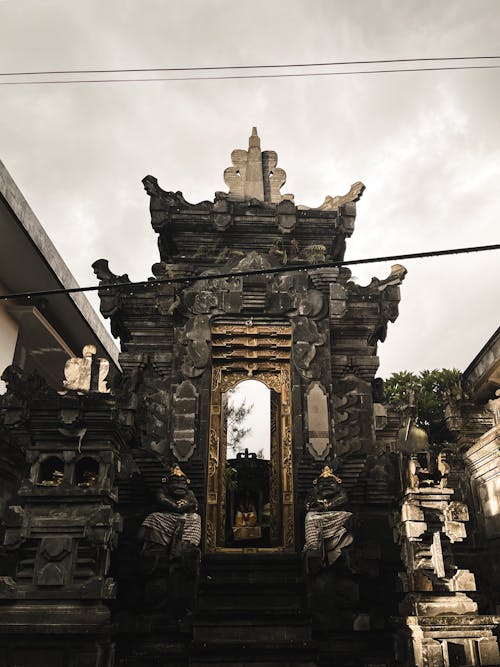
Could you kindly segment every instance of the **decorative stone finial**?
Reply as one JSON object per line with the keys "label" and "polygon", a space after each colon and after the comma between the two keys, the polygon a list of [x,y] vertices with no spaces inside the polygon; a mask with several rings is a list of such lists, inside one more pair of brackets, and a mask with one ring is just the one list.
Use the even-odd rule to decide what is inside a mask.
{"label": "decorative stone finial", "polygon": [[97,351],[95,345],[85,345],[82,351],[82,358],[71,358],[66,362],[64,370],[65,379],[63,383],[65,388],[71,390],[87,392],[92,391],[97,391],[101,393],[110,393],[105,380],[109,371],[109,361],[103,358],[99,358],[96,365],[93,358]]}
{"label": "decorative stone finial", "polygon": [[247,201],[255,199],[269,203],[278,203],[285,199],[293,201],[293,195],[281,195],[280,190],[286,180],[286,172],[277,166],[278,157],[276,151],[261,151],[260,140],[256,127],[252,127],[248,150],[238,149],[234,150],[231,155],[233,166],[226,169],[224,173],[224,181],[229,188],[228,199],[236,201]]}
{"label": "decorative stone finial", "polygon": [[251,135],[249,139],[249,148],[259,148],[259,150],[261,145],[260,142],[260,137],[258,136],[257,129],[258,128],[254,127],[253,126]]}

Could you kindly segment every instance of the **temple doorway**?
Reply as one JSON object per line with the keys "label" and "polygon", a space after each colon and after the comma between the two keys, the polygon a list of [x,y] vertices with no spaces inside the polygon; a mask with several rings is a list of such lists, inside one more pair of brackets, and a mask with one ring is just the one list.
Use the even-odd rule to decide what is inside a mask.
{"label": "temple doorway", "polygon": [[271,390],[262,382],[250,379],[242,381],[227,393],[226,426],[227,437],[226,490],[226,546],[243,547],[270,547],[271,504],[270,499],[271,445]]}
{"label": "temple doorway", "polygon": [[[208,452],[207,505],[205,536],[206,551],[285,551],[294,549],[292,451],[290,403],[290,326],[282,327],[283,352],[276,350],[276,335],[272,340],[266,336],[268,327],[247,324],[213,329],[212,347],[214,360],[211,392],[210,437]],[[219,350],[225,350],[225,358],[219,357]]]}

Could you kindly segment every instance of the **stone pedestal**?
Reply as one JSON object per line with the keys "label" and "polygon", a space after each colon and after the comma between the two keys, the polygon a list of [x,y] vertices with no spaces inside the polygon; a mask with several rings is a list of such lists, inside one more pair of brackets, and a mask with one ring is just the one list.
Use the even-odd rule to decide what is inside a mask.
{"label": "stone pedestal", "polygon": [[[454,544],[467,538],[465,524],[469,519],[468,509],[465,503],[452,500],[454,491],[446,486],[446,477],[436,478],[418,473],[425,470],[415,466],[416,454],[403,457],[403,474],[408,486],[403,494],[396,534],[400,543],[405,572],[400,573],[402,588],[407,594],[398,608],[401,613],[397,654],[400,665],[407,667],[448,667],[452,665],[500,665],[500,656],[497,641],[493,631],[499,620],[496,616],[478,614],[477,604],[467,593],[476,591],[475,575],[468,570],[458,568],[455,563]],[[430,462],[431,452],[419,453],[419,457],[424,455]]]}
{"label": "stone pedestal", "polygon": [[497,640],[492,632],[498,623],[498,617],[488,616],[447,614],[442,616],[427,617],[423,616],[409,616],[403,619],[404,626],[400,627],[399,643],[396,653],[398,665],[412,667],[451,667],[451,665],[500,665],[500,658]]}

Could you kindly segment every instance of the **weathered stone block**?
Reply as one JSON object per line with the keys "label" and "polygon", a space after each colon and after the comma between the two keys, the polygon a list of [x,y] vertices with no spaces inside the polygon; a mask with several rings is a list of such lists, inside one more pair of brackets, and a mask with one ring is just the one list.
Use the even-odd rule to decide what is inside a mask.
{"label": "weathered stone block", "polygon": [[480,665],[500,665],[500,654],[497,641],[495,637],[488,637],[486,638],[481,638],[477,643],[480,661]]}
{"label": "weathered stone block", "polygon": [[424,521],[405,521],[403,525],[403,532],[406,537],[410,540],[415,540],[419,538],[424,534],[427,529],[427,523]]}
{"label": "weathered stone block", "polygon": [[474,574],[468,570],[459,569],[455,575],[449,580],[449,591],[476,591],[476,584]]}
{"label": "weathered stone block", "polygon": [[401,510],[401,520],[405,522],[411,521],[416,522],[425,522],[424,517],[424,512],[418,506],[413,503],[404,501],[402,505]]}
{"label": "weathered stone block", "polygon": [[444,521],[444,531],[452,543],[455,542],[461,541],[466,538],[467,535],[465,525],[458,521]]}
{"label": "weathered stone block", "polygon": [[456,615],[477,614],[478,608],[477,603],[463,593],[458,593],[454,596],[444,595],[438,597],[417,593],[413,594],[409,593],[405,598],[400,605],[400,611],[406,615],[428,617],[435,617],[445,615]]}

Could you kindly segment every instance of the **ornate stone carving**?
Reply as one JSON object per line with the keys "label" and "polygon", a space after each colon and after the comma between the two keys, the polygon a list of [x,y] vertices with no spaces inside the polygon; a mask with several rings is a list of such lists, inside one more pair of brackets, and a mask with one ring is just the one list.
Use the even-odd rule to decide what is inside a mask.
{"label": "ornate stone carving", "polygon": [[[200,377],[207,367],[210,359],[210,344],[211,340],[209,322],[213,316],[224,313],[230,314],[251,310],[257,313],[264,311],[282,317],[287,314],[293,324],[293,360],[300,373],[307,379],[319,378],[321,373],[320,362],[315,362],[318,347],[324,345],[328,335],[321,330],[316,322],[321,320],[325,312],[325,299],[321,291],[311,288],[307,274],[298,273],[274,276],[268,280],[259,278],[259,282],[251,276],[229,279],[211,279],[208,275],[206,281],[201,281],[185,290],[182,299],[184,311],[195,316],[188,319],[180,340],[186,346],[182,371],[186,378]],[[245,258],[231,263],[230,269],[236,273],[254,270],[264,270],[272,266],[269,258],[253,251]]]}
{"label": "ornate stone carving", "polygon": [[[352,203],[359,201],[365,189],[365,185],[361,182],[355,182],[351,187],[347,195],[331,197],[333,196],[326,196],[322,205],[316,208],[318,210],[326,210],[324,211],[336,210],[345,204]],[[311,207],[301,206],[296,207],[302,210],[311,210]]]}
{"label": "ornate stone carving", "polygon": [[62,538],[43,538],[40,545],[39,554],[40,561],[36,578],[36,583],[40,586],[61,586],[67,583],[69,578],[71,564],[68,560],[72,550],[71,538],[64,537]]}
{"label": "ornate stone carving", "polygon": [[85,345],[82,351],[82,358],[71,358],[66,362],[64,370],[65,378],[63,384],[66,389],[70,390],[86,392],[91,391],[97,391],[101,393],[109,393],[110,389],[107,388],[105,379],[109,371],[109,360],[102,358],[94,361],[93,358],[97,351],[95,345]]}
{"label": "ornate stone carving", "polygon": [[348,374],[336,383],[334,388],[333,403],[334,412],[333,419],[335,432],[336,454],[341,457],[363,451],[368,452],[373,442],[372,409],[372,393],[371,384],[362,380],[353,374]]}
{"label": "ornate stone carving", "polygon": [[198,392],[192,383],[185,379],[176,389],[173,399],[173,409],[174,413],[173,422],[173,431],[171,448],[177,460],[182,461],[187,461],[191,456],[195,448],[195,438],[196,420],[198,404]]}
{"label": "ornate stone carving", "polygon": [[110,319],[111,331],[113,336],[121,338],[122,343],[129,339],[130,334],[124,322],[122,315],[122,305],[124,297],[120,287],[111,287],[117,283],[129,283],[130,280],[127,274],[119,275],[113,273],[109,268],[108,260],[104,259],[99,259],[92,264],[92,268],[99,281],[100,288],[98,292],[100,300],[100,310],[103,316]]}
{"label": "ornate stone carving", "polygon": [[310,384],[307,390],[306,396],[308,435],[307,448],[312,457],[316,460],[324,460],[328,454],[331,448],[330,441],[329,424],[328,397],[327,393],[321,384],[315,381]]}
{"label": "ornate stone carving", "polygon": [[278,214],[278,229],[284,234],[288,234],[294,230],[297,224],[296,208],[291,200],[284,200],[279,203],[277,208]]}
{"label": "ornate stone carving", "polygon": [[331,283],[329,286],[329,313],[331,319],[341,319],[347,313],[347,293],[345,287],[337,283]]}
{"label": "ornate stone carving", "polygon": [[[433,462],[433,455],[429,450],[416,453],[402,455],[402,463],[408,460],[415,462],[425,456],[425,467],[436,471],[436,477],[429,476],[415,484],[411,480],[418,475],[418,470],[410,472],[409,485],[404,493],[398,522],[395,526],[395,537],[400,543],[405,572],[400,575],[402,586],[407,595],[400,605],[400,611],[405,617],[402,622],[412,628],[409,650],[410,658],[404,665],[414,664],[420,667],[430,663],[439,667],[449,664],[445,659],[450,640],[469,647],[470,642],[483,641],[488,643],[497,663],[500,658],[498,648],[489,630],[490,618],[477,615],[477,603],[465,594],[476,590],[474,574],[468,570],[458,568],[454,561],[453,544],[464,540],[466,536],[465,523],[469,518],[467,506],[462,502],[452,500],[454,491],[442,484],[441,479],[449,473],[442,457]],[[438,624],[435,620],[437,616],[444,622]],[[456,664],[468,664],[464,661]],[[430,636],[434,641],[429,643]]]}
{"label": "ornate stone carving", "polygon": [[[26,613],[44,601],[44,621],[62,624],[57,618],[62,598],[65,602],[65,616],[84,614],[77,623],[98,625],[109,620],[109,612],[101,602],[114,596],[114,582],[107,577],[110,563],[110,552],[116,544],[116,536],[121,527],[120,517],[112,508],[116,497],[114,486],[115,471],[118,466],[117,453],[121,435],[111,414],[112,402],[107,396],[105,405],[100,403],[103,397],[97,394],[61,395],[48,395],[35,406],[30,418],[34,436],[26,455],[31,474],[22,481],[18,496],[19,506],[10,507],[5,516],[5,545],[15,565],[10,575],[0,582],[0,595],[3,609],[8,611],[14,622],[32,624]],[[80,454],[74,444],[61,436],[59,430],[61,416],[69,427],[81,418],[89,435]],[[94,606],[101,601],[100,616]]]}
{"label": "ornate stone carving", "polygon": [[196,378],[203,374],[210,360],[210,344],[211,337],[209,323],[209,317],[206,315],[197,315],[193,318],[188,320],[185,326],[181,341],[185,348],[184,361],[182,365],[182,371],[185,377],[190,378]]}
{"label": "ornate stone carving", "polygon": [[227,195],[224,193],[216,192],[213,210],[213,225],[218,232],[223,232],[230,228],[234,221],[232,214],[232,204],[227,199]]}
{"label": "ornate stone carving", "polygon": [[39,374],[35,371],[29,373],[14,365],[6,367],[3,372],[1,378],[7,386],[8,392],[0,397],[0,407],[4,409],[16,405],[20,406],[26,404],[34,399],[40,399],[51,396],[55,396],[55,392]]}
{"label": "ornate stone carving", "polygon": [[255,126],[250,137],[248,151],[240,149],[234,150],[231,155],[233,166],[226,169],[224,173],[224,181],[229,188],[228,199],[238,201],[250,201],[254,199],[271,203],[278,203],[285,198],[294,198],[290,195],[281,195],[280,190],[286,180],[286,174],[284,170],[277,167],[277,155],[275,151],[261,151],[260,142]]}
{"label": "ornate stone carving", "polygon": [[150,203],[151,223],[153,228],[159,235],[158,240],[158,244],[161,260],[167,262],[178,255],[178,250],[172,234],[170,220],[170,213],[171,209],[181,207],[185,209],[200,208],[198,207],[212,209],[213,203],[205,201],[195,205],[187,202],[180,191],[175,192],[165,191],[159,186],[156,178],[148,174],[142,181],[146,192],[150,197]]}
{"label": "ornate stone carving", "polygon": [[314,321],[305,317],[296,317],[294,323],[293,348],[293,354],[292,358],[295,365],[302,376],[309,379],[315,377],[315,374],[311,368],[311,365],[316,356],[317,348],[325,343],[326,336],[319,332],[317,325]]}
{"label": "ornate stone carving", "polygon": [[169,415],[171,404],[171,397],[167,380],[154,367],[151,361],[145,360],[139,369],[136,380],[137,384],[137,406],[135,420],[141,446],[158,454],[164,454],[168,449],[168,439]]}

